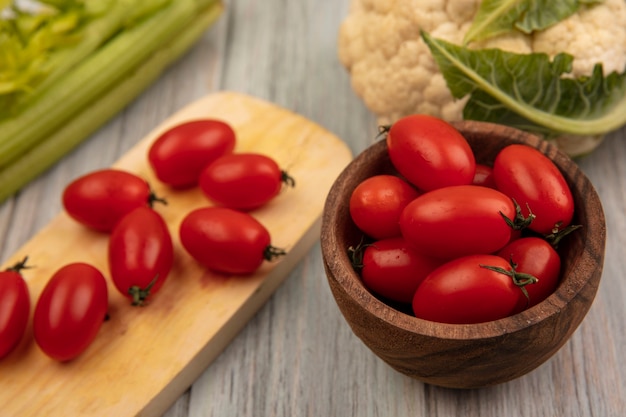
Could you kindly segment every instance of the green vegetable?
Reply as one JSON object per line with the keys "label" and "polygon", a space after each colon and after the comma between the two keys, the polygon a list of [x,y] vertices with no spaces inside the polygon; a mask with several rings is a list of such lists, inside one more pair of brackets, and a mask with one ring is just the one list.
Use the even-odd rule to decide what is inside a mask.
{"label": "green vegetable", "polygon": [[548,136],[557,134],[594,135],[617,129],[626,124],[626,72],[620,73],[614,72],[605,77],[602,72],[602,64],[595,65],[592,75],[574,78],[567,75],[571,72],[573,57],[567,54],[559,54],[551,60],[548,55],[539,53],[519,54],[496,49],[474,50],[434,38],[422,31],[422,37],[427,44],[441,71],[454,98],[470,97],[463,111],[463,118],[500,123],[543,134]]}
{"label": "green vegetable", "polygon": [[540,2],[532,0],[483,0],[469,30],[465,35],[464,42],[466,44],[472,41],[479,41],[517,30],[527,34],[536,31],[542,30],[559,22],[573,14],[586,5],[602,2],[604,0],[559,0],[544,2]]}
{"label": "green vegetable", "polygon": [[[11,195],[58,160],[124,107],[157,78],[167,66],[184,53],[221,14],[223,5],[220,0],[162,0],[142,1],[120,0],[47,0],[45,6],[54,5],[54,13],[44,11],[33,15],[11,10],[15,18],[0,19],[0,185],[0,202]],[[49,35],[52,30],[57,37]]]}

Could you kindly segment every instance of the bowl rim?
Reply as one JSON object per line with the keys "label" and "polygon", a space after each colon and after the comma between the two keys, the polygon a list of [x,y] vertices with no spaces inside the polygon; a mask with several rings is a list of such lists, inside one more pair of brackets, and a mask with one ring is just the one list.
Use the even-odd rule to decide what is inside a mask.
{"label": "bowl rim", "polygon": [[606,229],[604,214],[600,200],[594,187],[588,178],[573,160],[553,144],[534,135],[511,127],[486,122],[472,121],[462,121],[451,123],[463,134],[481,135],[481,132],[497,130],[504,137],[508,137],[514,143],[522,143],[535,147],[554,161],[565,177],[574,194],[586,194],[580,201],[584,207],[584,212],[594,214],[586,218],[586,227],[579,229],[582,241],[587,242],[593,232],[600,246],[600,259],[591,259],[597,256],[584,249],[578,258],[574,260],[568,270],[573,274],[559,284],[557,290],[541,302],[515,315],[493,321],[473,324],[453,324],[434,322],[418,318],[402,312],[386,304],[371,293],[363,284],[357,272],[352,268],[344,268],[351,263],[346,250],[339,250],[334,227],[342,210],[337,209],[342,195],[346,195],[351,169],[362,164],[373,152],[382,155],[386,150],[386,140],[380,140],[359,153],[342,171],[332,186],[325,203],[321,231],[321,244],[323,257],[328,279],[332,279],[352,298],[363,308],[371,314],[381,320],[406,331],[436,338],[464,340],[493,338],[525,329],[556,315],[589,284],[594,275],[582,276],[582,265],[597,264],[596,290],[599,284],[604,256]]}

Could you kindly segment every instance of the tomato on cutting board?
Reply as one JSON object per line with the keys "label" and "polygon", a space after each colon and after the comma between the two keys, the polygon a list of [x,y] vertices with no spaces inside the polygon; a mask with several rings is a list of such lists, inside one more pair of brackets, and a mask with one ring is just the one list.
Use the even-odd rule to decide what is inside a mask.
{"label": "tomato on cutting board", "polygon": [[150,147],[148,153],[148,161],[157,178],[162,182],[174,188],[189,188],[197,185],[202,170],[210,163],[221,156],[232,153],[236,145],[236,133],[230,125],[224,121],[213,119],[198,119],[176,124],[160,134]]}
{"label": "tomato on cutting board", "polygon": [[111,233],[108,246],[108,263],[112,281],[119,292],[130,299],[133,305],[140,306],[145,305],[161,288],[165,282],[172,268],[174,260],[174,248],[168,227],[161,215],[151,208],[147,207],[138,207],[121,219]]}
{"label": "tomato on cutting board", "polygon": [[265,260],[270,261],[285,254],[285,251],[271,245],[271,239],[269,231],[257,220],[250,214],[223,207],[206,207],[193,210],[187,214],[180,225],[179,232],[181,244],[194,259],[207,268],[217,272],[231,274],[251,274],[257,270]]}
{"label": "tomato on cutting board", "polygon": [[0,359],[6,356],[13,351],[22,339],[25,333],[30,315],[30,309],[31,305],[29,291],[27,284],[21,274],[21,270],[27,268],[26,264],[27,258],[0,272]]}
{"label": "tomato on cutting board", "polygon": [[152,192],[147,182],[137,175],[123,170],[115,169],[103,169],[88,173],[74,180],[65,188],[62,198],[63,205],[68,215],[78,222],[90,228],[104,232],[110,232],[120,219],[135,208],[150,206],[155,201],[160,200]]}
{"label": "tomato on cutting board", "polygon": [[219,158],[204,168],[200,175],[199,184],[201,190],[212,202],[220,206],[245,211],[249,211],[260,207],[267,203],[279,194],[283,185],[295,186],[295,180],[285,171],[281,169],[276,161],[270,157],[259,153],[234,153]]}
{"label": "tomato on cutting board", "polygon": [[96,337],[106,317],[108,308],[108,292],[105,277],[98,269],[87,263],[77,262],[63,266],[54,273],[44,288],[38,299],[33,316],[33,329],[35,341],[45,354],[58,361],[69,361],[79,356],[89,347]]}

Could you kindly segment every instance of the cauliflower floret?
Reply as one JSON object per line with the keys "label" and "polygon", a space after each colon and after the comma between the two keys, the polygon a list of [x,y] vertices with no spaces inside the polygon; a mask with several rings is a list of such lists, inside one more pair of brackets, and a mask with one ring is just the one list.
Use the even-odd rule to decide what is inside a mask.
{"label": "cauliflower floret", "polygon": [[481,0],[461,0],[449,2],[445,0],[410,0],[404,1],[382,0],[353,0],[349,14],[342,24],[339,33],[339,59],[350,73],[353,89],[364,101],[367,107],[377,115],[379,124],[388,124],[410,113],[426,113],[443,118],[444,107],[447,119],[459,120],[465,100],[454,100],[427,46],[420,37],[420,28],[436,36],[454,43],[461,43]]}
{"label": "cauliflower floret", "polygon": [[[480,5],[481,0],[352,0],[350,11],[340,27],[338,42],[339,59],[349,72],[354,91],[377,117],[379,125],[391,124],[399,118],[414,113],[425,113],[451,121],[462,120],[462,110],[468,98],[454,100],[427,46],[420,37],[420,28],[434,36],[460,45]],[[516,32],[487,40],[472,46],[479,48],[491,47],[519,53],[543,52],[552,56],[560,52],[566,52],[574,56],[573,75],[590,75],[595,62],[602,62],[605,74],[614,71],[622,72],[626,67],[626,2],[622,0],[606,0],[603,4],[585,8],[566,19],[541,32],[531,35]],[[588,152],[590,145],[597,146],[600,138],[594,137],[584,141],[584,152]],[[570,154],[584,153],[571,148]]]}
{"label": "cauliflower floret", "polygon": [[532,38],[532,50],[540,52],[544,52],[552,56],[560,52],[566,52],[575,56],[572,73],[575,76],[591,74],[594,65],[599,62],[603,62],[604,75],[616,71],[622,73],[626,67],[626,2],[622,0],[605,0],[601,6],[589,7],[571,16],[555,25],[535,34]]}

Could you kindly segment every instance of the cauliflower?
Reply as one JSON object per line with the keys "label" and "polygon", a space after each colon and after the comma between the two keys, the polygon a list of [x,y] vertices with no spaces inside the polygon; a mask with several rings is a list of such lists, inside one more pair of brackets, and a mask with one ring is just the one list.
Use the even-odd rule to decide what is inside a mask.
{"label": "cauliflower", "polygon": [[[420,29],[434,37],[461,45],[482,0],[352,0],[349,13],[341,25],[338,40],[338,53],[340,61],[350,73],[352,86],[356,94],[362,98],[365,104],[377,117],[379,125],[387,125],[408,114],[425,113],[451,121],[461,120],[467,99],[454,100],[427,45],[420,36]],[[605,0],[602,4],[582,8],[580,11],[544,30],[528,34],[517,31],[472,44],[472,48],[495,48],[518,53],[543,52],[551,56],[564,51],[574,56],[572,76],[590,75],[595,63],[602,62],[604,75],[614,71],[623,72],[626,67],[626,2],[622,0]],[[572,139],[571,135],[557,138],[557,144],[572,156],[590,152],[601,141],[603,134]]]}

